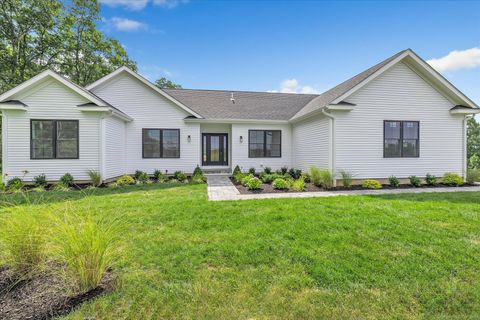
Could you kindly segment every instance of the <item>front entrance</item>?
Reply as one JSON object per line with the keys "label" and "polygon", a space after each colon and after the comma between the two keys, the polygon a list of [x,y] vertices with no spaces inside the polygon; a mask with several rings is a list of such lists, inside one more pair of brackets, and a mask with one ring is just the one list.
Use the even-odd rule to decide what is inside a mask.
{"label": "front entrance", "polygon": [[228,166],[228,134],[224,133],[202,133],[202,166]]}

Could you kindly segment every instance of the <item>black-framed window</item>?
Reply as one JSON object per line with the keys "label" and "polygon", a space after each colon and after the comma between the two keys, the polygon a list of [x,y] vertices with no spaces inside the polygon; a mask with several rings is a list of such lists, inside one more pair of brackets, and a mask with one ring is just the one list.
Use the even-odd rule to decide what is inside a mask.
{"label": "black-framed window", "polygon": [[142,148],[143,158],[180,158],[180,129],[142,129]]}
{"label": "black-framed window", "polygon": [[281,157],[281,130],[249,130],[249,158],[274,157]]}
{"label": "black-framed window", "polygon": [[31,159],[39,160],[44,159],[79,159],[79,120],[51,120],[31,119],[31,138],[30,155]]}
{"label": "black-framed window", "polygon": [[386,120],[384,123],[384,158],[405,157],[419,157],[419,131],[420,127],[418,121],[394,121]]}

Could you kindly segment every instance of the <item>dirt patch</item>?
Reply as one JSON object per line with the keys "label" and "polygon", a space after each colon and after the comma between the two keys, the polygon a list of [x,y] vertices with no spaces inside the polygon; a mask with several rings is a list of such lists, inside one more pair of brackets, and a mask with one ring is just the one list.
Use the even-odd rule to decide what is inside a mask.
{"label": "dirt patch", "polygon": [[43,320],[50,319],[57,316],[66,315],[79,305],[98,296],[111,289],[112,279],[112,274],[108,271],[99,287],[82,294],[74,294],[65,286],[65,279],[58,275],[52,274],[45,272],[37,275],[27,280],[16,281],[9,269],[2,268],[0,272],[0,319],[5,319],[18,320],[22,319],[37,320]]}

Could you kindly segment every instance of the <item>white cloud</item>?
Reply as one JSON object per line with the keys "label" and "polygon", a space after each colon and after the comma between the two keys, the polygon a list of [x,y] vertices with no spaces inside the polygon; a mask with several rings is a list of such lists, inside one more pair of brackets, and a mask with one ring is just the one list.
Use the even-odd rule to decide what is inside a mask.
{"label": "white cloud", "polygon": [[115,17],[112,18],[107,20],[106,23],[115,29],[121,31],[136,31],[145,30],[147,29],[147,25],[141,22],[125,18]]}
{"label": "white cloud", "polygon": [[272,92],[293,93],[314,94],[315,94],[319,93],[319,90],[318,90],[313,87],[309,85],[300,85],[297,79],[292,78],[294,79],[287,79],[282,82],[279,90],[270,90],[267,92]]}
{"label": "white cloud", "polygon": [[454,71],[462,69],[470,69],[480,67],[480,48],[476,47],[470,49],[462,50],[456,50],[451,52],[447,55],[441,58],[433,59],[426,61],[434,68],[439,72],[448,71]]}
{"label": "white cloud", "polygon": [[169,9],[177,7],[178,5],[185,4],[189,2],[189,0],[99,0],[101,4],[113,7],[123,7],[132,10],[141,10],[145,8],[150,1],[155,5],[161,7],[167,8]]}

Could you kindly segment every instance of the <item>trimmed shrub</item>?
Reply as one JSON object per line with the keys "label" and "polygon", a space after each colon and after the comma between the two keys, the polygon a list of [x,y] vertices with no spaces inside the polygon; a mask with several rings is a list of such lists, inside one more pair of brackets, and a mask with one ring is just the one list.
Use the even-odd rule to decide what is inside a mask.
{"label": "trimmed shrub", "polygon": [[34,183],[35,187],[40,188],[44,188],[46,187],[48,183],[47,182],[46,175],[44,174],[40,174],[42,175],[35,176],[34,179]]}
{"label": "trimmed shrub", "polygon": [[249,179],[246,182],[245,186],[246,186],[248,190],[256,190],[260,189],[262,185],[262,181],[258,178],[257,177],[253,177]]}
{"label": "trimmed shrub", "polygon": [[351,187],[353,180],[353,174],[350,172],[345,170],[341,170],[340,173],[340,174],[342,178],[342,184],[343,186],[348,188]]}
{"label": "trimmed shrub", "polygon": [[232,176],[234,176],[240,173],[240,174],[242,173],[240,167],[237,165],[236,165],[233,171]]}
{"label": "trimmed shrub", "polygon": [[246,176],[243,173],[239,172],[237,173],[233,176],[233,180],[237,183],[240,183],[241,185],[243,178]]}
{"label": "trimmed shrub", "polygon": [[305,182],[303,178],[302,177],[297,180],[295,180],[292,184],[292,188],[293,190],[298,192],[306,190],[305,189]]}
{"label": "trimmed shrub", "polygon": [[197,175],[193,175],[191,179],[193,183],[204,183],[206,180],[205,176],[202,174],[195,174]]}
{"label": "trimmed shrub", "polygon": [[260,177],[260,178],[263,182],[264,183],[270,184],[271,183],[275,180],[275,175],[273,174],[262,174]]}
{"label": "trimmed shrub", "polygon": [[296,180],[300,178],[302,174],[302,171],[300,169],[296,169],[292,168],[288,171],[288,173],[292,178]]}
{"label": "trimmed shrub", "polygon": [[139,180],[140,176],[143,175],[144,172],[140,170],[136,170],[133,177],[134,177],[135,180]]}
{"label": "trimmed shrub", "polygon": [[187,178],[186,174],[181,171],[175,171],[173,177],[176,180],[180,182],[183,182],[187,180]]}
{"label": "trimmed shrub", "polygon": [[467,172],[467,178],[466,176],[467,183],[472,184],[473,184],[476,182],[480,181],[480,169],[468,169]]}
{"label": "trimmed shrub", "polygon": [[241,181],[241,184],[245,186],[246,186],[249,181],[254,178],[254,175],[252,174],[247,174],[249,175],[244,175]]}
{"label": "trimmed shrub", "polygon": [[153,176],[155,180],[155,181],[160,182],[165,182],[167,180],[165,175],[164,175],[162,171],[157,169],[156,171],[155,169]]}
{"label": "trimmed shrub", "polygon": [[59,179],[60,183],[64,185],[66,187],[72,187],[74,183],[74,179],[72,175],[70,173],[66,173]]}
{"label": "trimmed shrub", "polygon": [[124,175],[120,177],[116,180],[116,184],[119,186],[135,185],[135,180],[132,176],[126,175]]}
{"label": "trimmed shrub", "polygon": [[24,189],[24,184],[22,180],[20,178],[16,177],[8,181],[6,187],[7,191],[12,192],[17,192],[22,191],[23,187]]}
{"label": "trimmed shrub", "polygon": [[415,187],[420,187],[421,185],[421,179],[414,175],[413,175],[409,177],[410,184]]}
{"label": "trimmed shrub", "polygon": [[393,175],[388,178],[389,184],[390,186],[394,187],[398,187],[400,183],[399,179]]}
{"label": "trimmed shrub", "polygon": [[366,189],[381,189],[382,187],[382,186],[379,181],[375,180],[364,180],[362,184],[362,187]]}
{"label": "trimmed shrub", "polygon": [[427,185],[434,186],[436,186],[438,184],[437,179],[438,178],[434,175],[430,175],[432,174],[427,173],[425,180]]}
{"label": "trimmed shrub", "polygon": [[203,176],[203,172],[201,168],[200,169],[199,165],[197,165],[193,172],[192,176],[200,175]]}
{"label": "trimmed shrub", "polygon": [[442,181],[443,184],[451,186],[461,186],[465,183],[464,182],[461,176],[457,175],[459,174],[449,172],[444,174]]}
{"label": "trimmed shrub", "polygon": [[93,186],[95,187],[99,187],[102,183],[101,178],[101,176],[99,172],[95,170],[88,170],[87,172],[91,181]]}
{"label": "trimmed shrub", "polygon": [[272,169],[269,167],[265,167],[263,172],[266,174],[271,174],[272,173]]}
{"label": "trimmed shrub", "polygon": [[254,167],[251,167],[248,171],[249,174],[255,175],[256,173],[256,171]]}
{"label": "trimmed shrub", "polygon": [[276,189],[282,190],[290,188],[288,183],[285,179],[279,178],[278,178],[274,180],[272,184],[273,188]]}
{"label": "trimmed shrub", "polygon": [[285,167],[281,167],[280,171],[282,175],[283,175],[287,174],[288,170],[288,167],[284,166]]}
{"label": "trimmed shrub", "polygon": [[138,175],[136,171],[136,178],[137,182],[144,184],[148,183],[149,181],[149,177],[147,173],[139,170]]}

